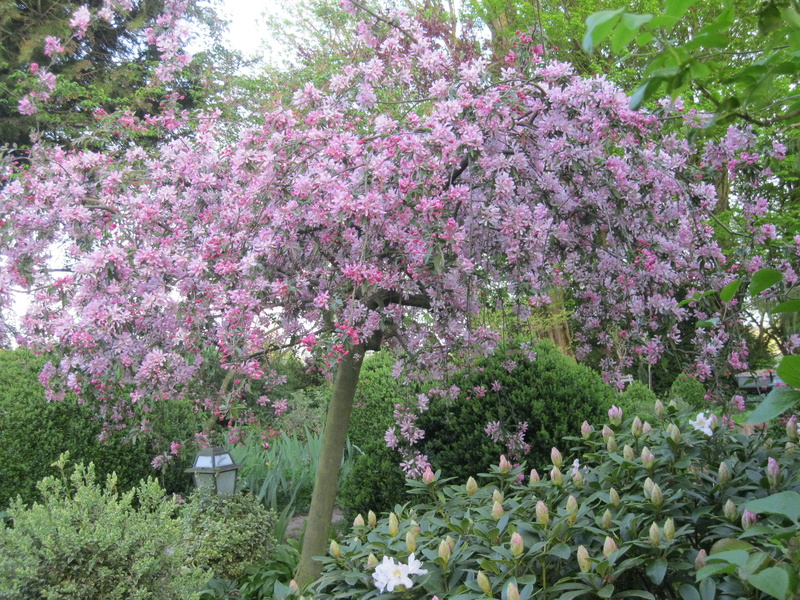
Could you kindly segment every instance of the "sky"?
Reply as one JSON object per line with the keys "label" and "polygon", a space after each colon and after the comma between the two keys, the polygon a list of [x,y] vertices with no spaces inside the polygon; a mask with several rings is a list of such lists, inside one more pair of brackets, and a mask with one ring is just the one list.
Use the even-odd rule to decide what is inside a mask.
{"label": "sky", "polygon": [[[285,0],[281,2],[277,0],[222,0],[221,14],[230,21],[229,32],[227,37],[231,47],[242,52],[247,58],[264,50],[263,44],[265,35],[264,21],[263,16],[267,14],[274,16],[286,15],[285,7],[290,6],[294,0]],[[265,52],[275,54],[281,51],[277,48],[267,48]]]}

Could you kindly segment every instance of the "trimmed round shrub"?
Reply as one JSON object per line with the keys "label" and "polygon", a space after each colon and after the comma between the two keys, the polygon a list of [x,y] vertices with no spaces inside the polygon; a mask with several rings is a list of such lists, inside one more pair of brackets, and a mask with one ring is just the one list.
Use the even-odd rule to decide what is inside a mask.
{"label": "trimmed round shrub", "polygon": [[767,598],[797,598],[800,591],[797,520],[800,509],[800,465],[796,422],[755,436],[719,427],[706,433],[696,414],[668,409],[665,419],[653,422],[651,431],[635,437],[629,419],[612,429],[616,446],[602,439],[603,419],[586,438],[566,437],[559,445],[563,452],[562,477],[527,478],[528,466],[490,465],[487,475],[446,486],[439,476],[428,482],[412,481],[417,503],[370,526],[356,526],[323,560],[323,574],[310,588],[317,600],[354,600],[389,597],[478,599],[483,598],[575,599],[612,598],[759,600]]}
{"label": "trimmed round shrub", "polygon": [[706,389],[702,382],[691,376],[685,373],[681,373],[675,380],[670,389],[669,400],[676,400],[696,409],[703,409],[707,404],[705,399],[706,393]]}
{"label": "trimmed round shrub", "polygon": [[216,494],[201,487],[193,493],[181,512],[184,546],[188,554],[194,557],[196,564],[211,568],[216,577],[233,580],[243,576],[246,566],[267,560],[276,543],[273,533],[276,517],[274,512],[267,510],[253,493],[240,493],[229,495]]}
{"label": "trimmed round shrub", "polygon": [[13,502],[8,513],[14,527],[0,526],[0,597],[9,599],[72,598],[84,600],[188,600],[197,597],[210,575],[191,565],[191,557],[181,545],[181,524],[176,518],[177,504],[165,498],[165,491],[152,477],[129,492],[119,494],[116,476],[109,476],[104,487],[96,482],[94,466],[77,465],[69,476],[64,472],[65,456],[60,460],[61,476],[44,478],[38,486],[42,500],[29,507],[18,501]]}
{"label": "trimmed round shrub", "polygon": [[529,452],[517,451],[517,459],[525,459],[533,467],[549,461],[550,450],[585,420],[593,421],[603,417],[616,398],[616,393],[596,372],[564,355],[550,341],[527,346],[524,352],[519,344],[509,344],[452,378],[445,386],[456,385],[462,391],[455,400],[432,399],[429,410],[420,416],[419,426],[426,432],[420,450],[427,455],[432,465],[446,476],[462,478],[485,471],[502,454],[510,454],[506,437],[495,442],[486,431],[490,424],[497,424],[500,435],[513,436],[521,423],[528,423],[524,441],[531,446]]}
{"label": "trimmed round shrub", "polygon": [[623,414],[629,416],[637,415],[641,417],[649,417],[654,415],[653,407],[658,397],[648,386],[641,382],[637,381],[633,381],[619,396],[618,405],[623,410]]}
{"label": "trimmed round shrub", "polygon": [[[19,495],[27,503],[38,499],[37,482],[52,473],[51,463],[67,450],[75,461],[94,464],[98,477],[103,478],[115,471],[119,488],[123,490],[131,489],[142,479],[156,474],[150,463],[157,453],[148,442],[126,443],[117,435],[106,441],[100,441],[101,423],[90,406],[79,404],[72,394],[62,401],[47,402],[38,377],[47,358],[35,356],[25,348],[11,351],[0,351],[0,510]],[[167,403],[157,407],[158,411],[150,415],[154,431],[167,441],[187,439],[200,429],[195,426],[196,418],[191,406],[181,403]],[[182,493],[190,488],[191,478],[182,471],[190,464],[179,461],[166,471],[164,482],[169,493]]]}

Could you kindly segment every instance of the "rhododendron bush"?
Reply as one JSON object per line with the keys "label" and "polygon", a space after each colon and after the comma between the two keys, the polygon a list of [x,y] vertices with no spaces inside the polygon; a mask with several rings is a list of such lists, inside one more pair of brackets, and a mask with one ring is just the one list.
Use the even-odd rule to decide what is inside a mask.
{"label": "rhododendron bush", "polygon": [[[579,357],[595,346],[606,352],[604,366],[611,378],[637,354],[656,363],[681,320],[719,318],[698,333],[697,372],[710,376],[716,358],[745,362],[746,350],[731,334],[738,319],[737,298],[680,303],[697,290],[720,289],[740,273],[762,266],[745,243],[735,265],[727,262],[707,221],[716,193],[704,175],[722,169],[748,178],[746,189],[756,195],[759,175],[749,136],[734,130],[723,142],[694,155],[684,140],[662,134],[657,117],[628,109],[628,99],[607,80],[575,78],[569,65],[540,62],[538,49],[527,44],[497,72],[481,58],[459,63],[414,20],[397,13],[388,20],[361,22],[357,36],[364,59],[333,74],[326,86],[308,85],[294,92],[291,104],[265,114],[261,127],[246,129],[229,143],[215,114],[190,115],[168,110],[156,117],[119,119],[119,144],[102,152],[69,151],[39,143],[2,188],[2,267],[0,293],[7,303],[14,288],[32,290],[32,303],[23,321],[23,343],[64,356],[41,374],[51,399],[61,398],[66,387],[98,404],[107,422],[116,427],[156,401],[185,397],[207,347],[218,347],[233,378],[228,395],[214,389],[195,401],[204,408],[234,410],[236,393],[250,381],[272,377],[266,358],[273,349],[296,346],[338,368],[327,428],[338,445],[326,446],[334,482],[363,352],[385,343],[401,346],[411,361],[436,376],[457,346],[488,354],[500,339],[495,332],[471,326],[479,308],[512,305],[522,319],[548,302],[551,289],[564,288],[574,298]],[[186,59],[167,35],[153,32],[166,66],[158,72],[169,78]],[[774,229],[754,229],[765,207],[742,195],[742,227],[764,240]],[[149,128],[164,132],[163,143],[137,147],[133,135]],[[328,518],[333,499],[313,507],[309,533]],[[162,21],[167,32],[180,21],[171,13]],[[787,279],[795,277],[788,263],[782,264]]]}

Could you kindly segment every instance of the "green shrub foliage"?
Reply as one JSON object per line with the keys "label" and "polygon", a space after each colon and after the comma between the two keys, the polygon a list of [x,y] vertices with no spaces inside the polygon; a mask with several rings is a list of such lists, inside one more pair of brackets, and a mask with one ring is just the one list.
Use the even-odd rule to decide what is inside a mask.
{"label": "green shrub foliage", "polygon": [[650,417],[654,416],[653,409],[654,404],[658,397],[648,386],[641,382],[637,381],[633,381],[620,395],[617,405],[621,408],[625,414],[636,414]]}
{"label": "green shrub foliage", "polygon": [[64,470],[66,455],[59,462],[61,477],[47,477],[37,485],[43,501],[29,507],[16,500],[8,511],[13,527],[0,526],[0,598],[12,600],[34,599],[129,600],[168,600],[197,598],[209,574],[191,565],[182,545],[180,521],[175,518],[177,506],[173,501],[164,499],[165,491],[151,478],[133,490],[120,494],[116,477],[109,476],[104,487],[97,484],[93,465],[77,465],[68,477]]}
{"label": "green shrub foliage", "polygon": [[211,568],[217,577],[232,580],[242,577],[248,565],[267,560],[276,543],[273,533],[275,521],[275,513],[266,509],[255,495],[247,493],[239,493],[232,495],[218,495],[200,487],[194,492],[181,513],[185,549],[196,563]]}
{"label": "green shrub foliage", "polygon": [[313,586],[317,599],[363,599],[393,597],[477,600],[481,598],[518,599],[639,598],[652,600],[797,598],[799,593],[800,551],[797,526],[800,519],[800,474],[796,422],[769,432],[750,435],[704,423],[693,415],[670,408],[651,424],[631,420],[583,431],[584,438],[564,438],[558,443],[562,450],[535,464],[539,473],[512,466],[503,458],[483,476],[449,485],[440,472],[410,483],[419,503],[375,522],[355,525],[351,536],[331,547],[321,577]]}
{"label": "green shrub foliage", "polygon": [[[490,422],[499,422],[501,429],[512,435],[520,422],[529,424],[524,440],[530,445],[530,451],[520,457],[535,465],[547,459],[550,449],[584,420],[594,421],[604,415],[615,399],[615,393],[597,373],[565,356],[550,341],[530,345],[525,352],[516,344],[502,347],[483,361],[452,378],[448,385],[457,385],[461,392],[456,400],[433,399],[428,411],[420,416],[419,425],[426,433],[420,448],[434,466],[448,476],[463,478],[486,470],[507,449],[502,443],[494,442],[485,431]],[[529,360],[530,352],[535,353],[535,360]]]}
{"label": "green shrub foliage", "polygon": [[[97,475],[102,479],[112,472],[116,473],[119,489],[131,489],[140,480],[156,473],[150,463],[157,453],[147,441],[141,440],[136,443],[124,443],[120,436],[112,436],[108,441],[100,441],[101,423],[88,405],[80,405],[72,395],[59,402],[47,402],[38,377],[47,358],[34,356],[29,350],[20,349],[12,351],[0,351],[0,510],[19,495],[28,504],[38,499],[37,482],[52,473],[51,465],[62,452],[68,451],[75,461],[95,462]],[[191,407],[175,402],[159,407],[160,413],[149,415],[155,432],[168,441],[186,439],[198,430]],[[166,471],[165,483],[169,492],[181,492],[188,489],[191,479],[183,473],[182,463]]]}
{"label": "green shrub foliage", "polygon": [[696,409],[701,409],[705,407],[707,403],[705,398],[706,394],[706,388],[699,380],[685,373],[681,373],[675,380],[670,389],[670,399],[682,402]]}

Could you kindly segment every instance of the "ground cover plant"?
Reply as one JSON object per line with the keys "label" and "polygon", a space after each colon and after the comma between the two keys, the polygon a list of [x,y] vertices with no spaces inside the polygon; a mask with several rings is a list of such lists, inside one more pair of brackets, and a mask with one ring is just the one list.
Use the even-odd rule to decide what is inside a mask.
{"label": "ground cover plant", "polygon": [[359,518],[347,539],[331,544],[320,580],[312,586],[315,598],[368,598],[389,597],[474,599],[492,597],[506,600],[604,598],[686,599],[795,598],[800,589],[797,574],[800,569],[800,467],[796,419],[750,436],[725,427],[704,415],[658,404],[652,424],[635,417],[623,420],[615,407],[605,425],[584,423],[580,435],[565,440],[546,462],[514,468],[504,456],[488,472],[462,481],[449,481],[429,470],[420,481],[408,481],[419,500],[378,520]]}

